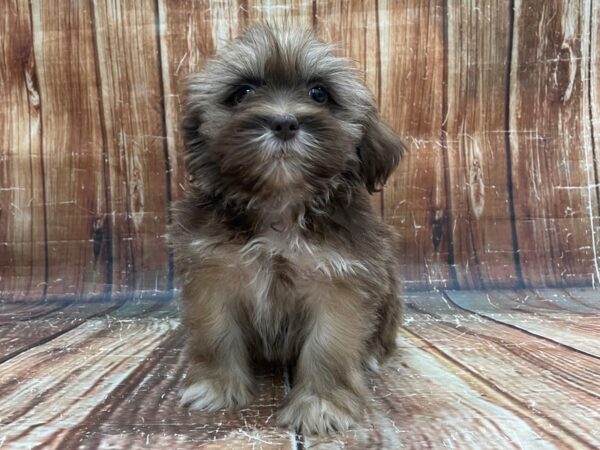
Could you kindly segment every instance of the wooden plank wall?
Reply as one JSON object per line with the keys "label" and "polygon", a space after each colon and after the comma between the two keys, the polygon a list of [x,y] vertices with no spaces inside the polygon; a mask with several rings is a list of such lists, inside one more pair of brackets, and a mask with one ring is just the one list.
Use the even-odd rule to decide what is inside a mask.
{"label": "wooden plank wall", "polygon": [[132,292],[169,290],[172,286],[172,260],[165,238],[169,204],[181,195],[184,178],[178,129],[181,84],[188,73],[198,70],[209,56],[247,25],[259,19],[311,28],[326,40],[338,42],[363,71],[387,121],[404,136],[410,151],[382,194],[373,199],[377,209],[401,234],[401,263],[407,289],[593,285],[600,281],[599,157],[600,127],[600,5],[589,0],[491,0],[385,0],[353,1],[81,0],[77,1],[5,0],[0,7],[0,296],[14,298],[127,295]]}

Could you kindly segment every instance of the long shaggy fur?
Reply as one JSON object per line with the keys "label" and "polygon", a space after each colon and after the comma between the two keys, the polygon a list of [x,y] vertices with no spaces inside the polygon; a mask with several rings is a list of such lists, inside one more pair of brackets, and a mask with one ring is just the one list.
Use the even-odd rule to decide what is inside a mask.
{"label": "long shaggy fur", "polygon": [[[278,416],[281,423],[315,434],[345,429],[361,418],[365,405],[364,369],[382,361],[394,349],[396,331],[402,315],[392,234],[372,210],[369,194],[381,187],[399,161],[403,147],[397,136],[380,121],[372,96],[349,61],[333,55],[332,48],[307,31],[281,30],[260,24],[249,29],[205,65],[203,71],[190,77],[187,89],[183,123],[186,167],[190,178],[185,197],[174,206],[171,233],[183,306],[183,323],[189,333],[187,351],[190,369],[181,403],[208,410],[244,406],[254,393],[253,362],[259,359],[295,363],[294,386]],[[276,138],[270,124],[275,115],[294,115],[300,126],[294,138],[287,140]],[[315,84],[329,93],[327,102],[318,103],[308,95]],[[241,99],[236,96],[242,85],[253,89]]]}

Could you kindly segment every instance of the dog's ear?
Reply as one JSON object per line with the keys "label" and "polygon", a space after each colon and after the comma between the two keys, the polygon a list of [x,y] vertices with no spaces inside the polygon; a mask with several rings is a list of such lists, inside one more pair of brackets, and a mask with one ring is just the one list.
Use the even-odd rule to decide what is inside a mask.
{"label": "dog's ear", "polygon": [[200,131],[200,127],[202,123],[202,113],[201,103],[197,98],[197,92],[198,80],[194,77],[188,78],[185,93],[185,98],[182,108],[181,131],[185,146],[184,153],[184,160],[188,176],[195,177],[206,162],[207,156],[205,151],[206,145],[206,138]]}
{"label": "dog's ear", "polygon": [[187,77],[184,94],[184,101],[182,107],[182,112],[181,129],[186,148],[187,153],[195,147],[200,133],[199,130],[201,123],[201,119],[202,111],[200,107],[200,102],[196,99],[197,95],[198,86],[200,82],[195,75]]}
{"label": "dog's ear", "polygon": [[[186,147],[189,147],[189,143],[193,142],[196,138],[199,133],[200,121],[199,111],[196,111],[194,107],[193,107],[187,103],[184,104],[181,124],[182,134]],[[190,148],[186,148],[187,151]]]}
{"label": "dog's ear", "polygon": [[360,172],[369,193],[380,191],[388,178],[398,164],[401,157],[405,151],[405,146],[398,135],[387,125],[382,122],[379,117],[375,117],[365,125],[364,134],[361,142],[358,147],[358,154],[360,161]]}

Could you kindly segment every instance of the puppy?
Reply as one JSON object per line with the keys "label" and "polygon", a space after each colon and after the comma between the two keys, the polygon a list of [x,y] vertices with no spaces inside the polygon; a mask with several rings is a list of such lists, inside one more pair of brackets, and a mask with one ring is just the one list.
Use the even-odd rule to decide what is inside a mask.
{"label": "puppy", "polygon": [[251,27],[190,78],[187,88],[183,123],[185,162],[189,181],[185,197],[174,206],[171,234],[183,308],[183,322],[188,334],[187,351],[190,367],[181,403],[203,410],[239,407],[249,404],[254,388],[252,364],[259,359],[294,364],[293,387],[277,417],[280,423],[312,434],[344,430],[362,417],[365,406],[364,368],[378,364],[394,349],[397,327],[401,318],[401,305],[391,231],[382,224],[370,205],[370,194],[381,187],[399,161],[403,147],[398,137],[380,119],[372,96],[361,80],[361,74],[345,59],[332,55],[332,48],[307,31],[286,30],[260,25]]}

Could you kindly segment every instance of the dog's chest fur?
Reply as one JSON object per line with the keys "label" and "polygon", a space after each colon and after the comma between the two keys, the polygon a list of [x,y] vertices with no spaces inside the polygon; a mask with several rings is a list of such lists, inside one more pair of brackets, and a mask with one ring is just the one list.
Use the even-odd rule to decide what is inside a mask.
{"label": "dog's chest fur", "polygon": [[293,347],[302,328],[302,319],[311,308],[307,307],[306,302],[318,300],[319,296],[331,285],[332,280],[348,279],[367,271],[362,261],[357,260],[350,243],[346,246],[308,238],[298,224],[284,213],[272,216],[245,242],[236,242],[220,234],[210,238],[211,233],[198,236],[190,244],[200,270],[206,268],[205,277],[218,277],[226,280],[227,291],[223,300],[241,301],[248,316],[248,324],[258,339],[257,343],[262,348],[264,356],[270,359],[279,359],[281,355],[293,354]]}
{"label": "dog's chest fur", "polygon": [[264,356],[270,359],[279,359],[281,355],[288,355],[292,353],[302,326],[301,319],[304,308],[304,302],[314,298],[322,287],[328,285],[332,279],[344,278],[366,269],[360,262],[352,259],[340,249],[329,248],[324,245],[310,241],[304,237],[298,227],[277,222],[272,222],[244,244],[230,247],[213,253],[213,257],[219,255],[223,257],[231,271],[233,284],[238,283],[237,289],[246,306],[254,329],[258,335]]}
{"label": "dog's chest fur", "polygon": [[[336,249],[329,246],[311,241],[304,237],[298,228],[294,226],[286,226],[279,223],[272,223],[239,249],[240,263],[256,275],[257,281],[252,282],[255,296],[259,301],[270,296],[276,296],[288,288],[293,289],[297,296],[302,295],[304,284],[311,284],[355,274],[357,270],[366,270],[360,262],[353,259],[342,249]],[[263,285],[268,283],[269,287]]]}

